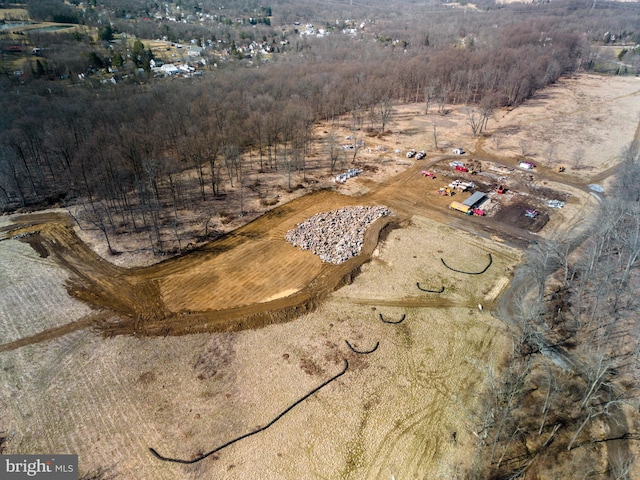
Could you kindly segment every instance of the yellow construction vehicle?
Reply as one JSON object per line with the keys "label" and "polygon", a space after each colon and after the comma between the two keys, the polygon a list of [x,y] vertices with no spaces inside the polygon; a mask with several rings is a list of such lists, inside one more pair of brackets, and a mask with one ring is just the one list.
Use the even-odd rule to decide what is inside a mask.
{"label": "yellow construction vehicle", "polygon": [[565,171],[565,167],[562,165],[558,165],[556,169],[557,172],[560,173]]}

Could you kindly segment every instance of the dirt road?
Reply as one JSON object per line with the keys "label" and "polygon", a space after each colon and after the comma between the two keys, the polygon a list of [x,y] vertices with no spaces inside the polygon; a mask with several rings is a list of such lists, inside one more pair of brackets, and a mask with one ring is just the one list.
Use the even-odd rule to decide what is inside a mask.
{"label": "dirt road", "polygon": [[[444,202],[433,194],[420,171],[449,160],[444,157],[418,163],[402,173],[380,184],[364,183],[370,190],[364,195],[353,197],[326,190],[307,195],[275,209],[220,239],[182,256],[147,267],[128,269],[115,266],[97,255],[75,236],[70,220],[60,215],[36,214],[15,218],[11,235],[27,234],[22,240],[29,243],[42,256],[50,255],[72,275],[68,283],[69,293],[96,308],[112,312],[117,320],[91,322],[105,334],[174,335],[211,331],[230,331],[257,327],[288,320],[317,307],[320,301],[351,277],[371,256],[382,232],[407,224],[414,215],[425,216],[487,238],[497,233],[510,244],[524,246],[537,237],[526,230],[488,218],[460,217],[452,215]],[[317,213],[346,206],[386,204],[395,215],[380,219],[367,231],[363,252],[341,265],[326,264],[309,252],[296,249],[284,239],[285,232]],[[63,330],[51,331],[51,335],[62,334]]]}
{"label": "dirt road", "polygon": [[[504,326],[489,312],[508,284],[523,249],[550,229],[581,223],[580,213],[593,207],[585,197],[576,194],[565,210],[553,214],[548,225],[538,235],[491,218],[472,218],[449,211],[449,200],[433,193],[440,182],[424,179],[419,173],[445,157],[416,163],[394,178],[353,179],[351,196],[325,190],[287,204],[210,245],[151,267],[128,269],[116,267],[97,255],[75,236],[68,220],[58,216],[27,215],[0,230],[5,236],[39,231],[22,239],[34,248],[12,240],[0,242],[0,267],[15,265],[21,270],[9,278],[25,281],[19,302],[10,305],[13,323],[31,327],[17,332],[1,352],[0,426],[10,433],[6,453],[61,451],[79,453],[82,474],[104,468],[121,477],[160,480],[204,478],[345,478],[454,478],[463,471],[477,440],[473,415],[488,370],[499,363],[512,344]],[[300,251],[283,241],[287,229],[321,211],[343,206],[377,204],[388,206],[396,214],[370,228],[362,254],[342,265],[325,265],[308,252]],[[346,358],[350,367],[341,377],[297,406],[266,430],[192,466],[168,465],[149,454],[149,446],[170,457],[192,458],[267,424],[293,402],[341,371]],[[30,281],[51,265],[62,265],[65,274],[53,279],[99,312],[71,315],[70,302],[49,286]],[[493,255],[492,267],[483,275],[462,275],[446,269],[441,260],[472,272],[485,268],[487,252]],[[106,339],[85,327],[96,320],[98,331],[113,336]],[[349,350],[346,342],[363,352],[379,346],[370,356]],[[65,315],[78,322],[61,328]],[[425,146],[432,130],[428,123],[422,142]],[[442,294],[420,291],[417,284],[430,290],[444,289]],[[398,324],[382,323],[379,314],[392,321],[404,320]],[[448,135],[445,125],[439,124],[440,135]],[[467,135],[450,136],[455,143]],[[581,184],[567,176],[567,183]]]}

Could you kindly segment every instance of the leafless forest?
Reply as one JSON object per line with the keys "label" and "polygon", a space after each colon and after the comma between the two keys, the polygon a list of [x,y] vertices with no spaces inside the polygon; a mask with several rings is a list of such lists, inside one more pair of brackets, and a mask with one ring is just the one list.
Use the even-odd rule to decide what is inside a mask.
{"label": "leafless forest", "polygon": [[[223,196],[228,188],[245,184],[248,174],[269,171],[287,171],[289,190],[304,181],[313,123],[350,112],[354,131],[383,131],[391,108],[395,102],[422,102],[425,112],[445,114],[448,103],[469,105],[477,119],[476,133],[497,107],[518,105],[537,90],[574,71],[597,67],[591,47],[599,32],[620,31],[619,41],[634,41],[638,30],[629,22],[628,7],[594,8],[568,3],[552,7],[534,6],[470,8],[419,7],[409,4],[373,12],[356,8],[348,13],[369,25],[354,37],[335,34],[320,38],[303,37],[288,30],[291,4],[283,6],[283,19],[274,6],[273,22],[263,37],[268,42],[280,30],[288,32],[286,41],[277,43],[279,52],[264,61],[251,63],[225,55],[202,77],[178,80],[137,74],[118,84],[77,81],[78,72],[113,64],[116,58],[133,58],[120,69],[140,67],[140,58],[154,55],[139,45],[125,51],[78,34],[33,34],[29,44],[47,45],[46,56],[20,78],[3,77],[0,165],[0,205],[4,211],[48,205],[82,205],[84,220],[98,226],[106,236],[139,230],[148,233],[148,247],[159,253],[180,250],[193,239],[176,237],[184,225],[195,221],[183,212],[199,211],[199,229],[190,236],[208,237],[207,218],[214,214],[209,200]],[[250,42],[260,30],[222,23],[207,31],[179,33],[220,38],[237,50],[243,41]],[[145,32],[146,22],[125,22],[114,3],[113,29],[156,38],[169,28],[159,21],[155,32]],[[337,145],[328,142],[326,168],[335,169]],[[345,19],[347,12],[314,13],[327,24],[333,14]],[[316,17],[302,9],[296,18],[304,23]],[[243,211],[224,211],[231,216],[243,215]],[[33,5],[33,14],[48,17]]]}
{"label": "leafless forest", "polygon": [[638,336],[637,262],[640,249],[638,195],[638,154],[627,151],[623,168],[625,175],[615,184],[615,194],[606,200],[593,226],[585,236],[574,240],[558,239],[534,246],[515,281],[513,290],[502,299],[501,313],[504,318],[510,318],[514,348],[508,366],[500,377],[487,372],[492,381],[486,398],[485,409],[475,419],[481,444],[472,478],[543,478],[633,478],[632,470],[638,437],[638,378],[640,362]]}
{"label": "leafless forest", "polygon": [[[305,189],[316,122],[332,123],[347,114],[354,134],[349,164],[355,162],[363,134],[388,134],[387,120],[394,104],[417,103],[426,115],[446,116],[449,104],[467,105],[474,135],[479,135],[496,108],[518,106],[544,87],[578,71],[637,74],[640,63],[640,8],[637,3],[563,1],[530,5],[483,2],[476,5],[403,2],[360,6],[350,2],[326,5],[282,2],[265,7],[249,2],[229,8],[209,26],[156,19],[154,3],[111,0],[82,12],[72,5],[31,1],[24,6],[32,19],[88,25],[87,33],[34,33],[21,40],[1,35],[3,72],[0,85],[0,211],[25,212],[52,206],[66,207],[79,223],[100,229],[107,243],[116,236],[143,232],[147,248],[159,254],[178,253],[217,234],[210,226],[213,216],[232,218],[244,215],[243,204],[225,205],[225,196],[232,188],[254,192],[268,206],[274,189],[260,180],[262,173],[284,172],[283,190]],[[544,478],[630,478],[640,433],[638,424],[640,356],[637,286],[640,251],[640,172],[637,143],[624,152],[623,168],[587,235],[569,240],[561,238],[531,246],[498,315],[509,322],[514,347],[510,362],[489,369],[490,387],[483,394],[484,410],[468,414],[479,443],[475,461],[464,478],[491,479]],[[202,75],[189,78],[156,78],[148,65],[157,54],[141,42],[109,44],[109,36],[125,33],[141,39],[164,37],[186,43],[193,38],[213,46]],[[20,77],[8,72],[8,47],[40,46],[44,54],[26,64]],[[330,135],[314,168],[337,171],[342,141]],[[81,81],[79,76],[117,66],[123,75],[117,82]],[[219,12],[221,5],[183,1],[183,13]],[[332,32],[320,38],[299,34],[307,23]],[[261,42],[269,53],[253,56],[242,53],[253,42]],[[617,45],[616,55],[605,58],[598,47]],[[367,25],[348,35],[339,32],[358,24]]]}

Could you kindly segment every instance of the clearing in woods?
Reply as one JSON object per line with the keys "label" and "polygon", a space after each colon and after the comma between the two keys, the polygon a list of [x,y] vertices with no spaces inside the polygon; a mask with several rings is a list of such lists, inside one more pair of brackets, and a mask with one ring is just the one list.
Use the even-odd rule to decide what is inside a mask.
{"label": "clearing in woods", "polygon": [[[0,435],[5,453],[79,453],[81,474],[107,468],[109,475],[137,479],[220,478],[431,478],[452,476],[466,464],[475,443],[473,410],[488,371],[499,365],[511,342],[504,326],[490,313],[527,244],[535,235],[516,223],[501,223],[499,214],[474,219],[446,209],[451,200],[433,193],[440,181],[423,178],[420,171],[431,167],[448,174],[448,157],[434,157],[424,116],[417,116],[419,106],[398,107],[387,147],[427,149],[429,156],[420,162],[390,156],[385,172],[350,180],[335,191],[321,191],[285,204],[226,236],[189,254],[148,267],[125,269],[106,262],[77,237],[70,223],[54,212],[1,219],[0,262],[0,319],[3,336],[0,354]],[[531,185],[509,176],[518,159],[505,145],[519,143],[511,137],[492,153],[487,141],[470,139],[462,110],[438,118],[440,135],[482,157],[484,166],[514,179],[512,204],[557,192],[568,196],[565,209],[545,212],[549,217],[539,236],[581,225],[595,202],[583,187],[615,161],[601,167],[589,154],[563,177],[542,162]],[[325,264],[309,252],[298,251],[284,240],[284,232],[317,213],[351,205],[385,205],[395,212],[369,229],[362,254],[338,266]],[[508,133],[508,118],[517,118],[518,129],[511,134],[526,137],[530,127],[555,96],[568,102],[552,134],[559,136],[572,108],[583,123],[590,95],[604,99],[601,108],[617,108],[617,102],[638,104],[638,86],[633,79],[601,79],[585,76],[548,89],[541,100],[502,115],[494,130]],[[164,456],[191,459],[269,423],[295,401],[342,371],[347,359],[349,367],[343,375],[294,408],[263,432],[246,438],[192,466],[162,462],[147,450],[151,446]],[[608,127],[620,137],[601,139],[619,150],[634,138],[635,128],[612,115]],[[483,271],[491,254],[492,265],[481,276],[452,272],[441,262],[462,271]],[[616,82],[618,97],[607,96],[612,82]],[[10,236],[38,231],[17,241]],[[532,107],[527,121],[518,113]]]}

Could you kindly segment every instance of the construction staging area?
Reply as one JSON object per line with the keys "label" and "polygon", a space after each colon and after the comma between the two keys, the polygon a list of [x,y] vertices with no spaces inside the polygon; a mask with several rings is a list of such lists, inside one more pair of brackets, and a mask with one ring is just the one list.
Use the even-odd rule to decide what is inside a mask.
{"label": "construction staging area", "polygon": [[[212,243],[148,267],[124,268],[104,260],[84,242],[63,211],[0,218],[0,265],[4,266],[0,313],[0,330],[5,334],[0,350],[0,427],[6,453],[48,451],[79,453],[81,472],[154,480],[204,478],[452,478],[467,464],[477,439],[473,409],[489,375],[512,345],[507,327],[491,313],[499,297],[508,288],[513,270],[531,243],[562,232],[583,230],[600,197],[588,185],[605,185],[616,164],[562,171],[535,158],[536,168],[525,169],[507,141],[498,153],[484,140],[451,135],[451,146],[464,145],[464,154],[428,150],[425,138],[385,137],[388,152],[407,144],[427,150],[426,158],[407,158],[404,150],[377,159],[379,178],[366,169],[331,187],[285,203]],[[286,233],[315,218],[307,230],[316,233],[303,244],[312,245],[326,232],[321,215],[341,211],[332,221],[334,247],[345,246],[341,220],[367,212],[365,232],[350,232],[358,253],[336,264],[288,242]],[[423,120],[408,106],[397,110],[392,128],[416,131]],[[453,201],[484,213],[469,216],[449,208]],[[634,84],[620,83],[630,92],[624,102],[640,101]],[[634,133],[621,124],[622,144],[632,140]],[[511,119],[499,119],[496,130]]]}

